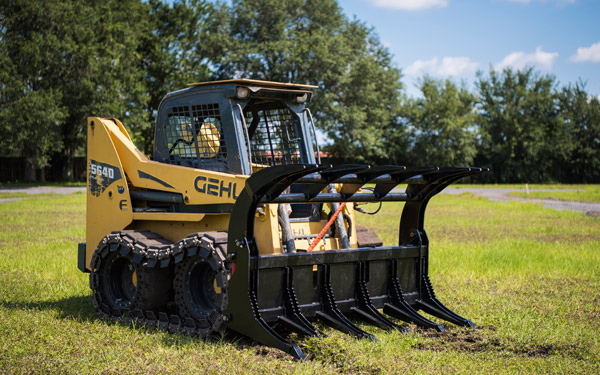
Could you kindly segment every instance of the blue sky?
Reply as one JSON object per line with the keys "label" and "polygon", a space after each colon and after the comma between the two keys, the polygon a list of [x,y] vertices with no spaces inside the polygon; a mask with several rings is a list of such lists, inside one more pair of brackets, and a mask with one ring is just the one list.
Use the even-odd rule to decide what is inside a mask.
{"label": "blue sky", "polygon": [[564,85],[581,80],[587,83],[586,89],[591,95],[600,97],[600,0],[357,0],[337,0],[350,20],[355,16],[375,29],[382,43],[393,53],[396,66],[402,70],[404,76],[402,80],[410,96],[419,95],[419,90],[415,87],[418,78],[426,74],[439,78],[450,78],[458,83],[474,84],[476,70],[488,72],[490,68],[497,69],[508,66],[518,69],[531,65],[539,72],[555,75],[560,84]]}

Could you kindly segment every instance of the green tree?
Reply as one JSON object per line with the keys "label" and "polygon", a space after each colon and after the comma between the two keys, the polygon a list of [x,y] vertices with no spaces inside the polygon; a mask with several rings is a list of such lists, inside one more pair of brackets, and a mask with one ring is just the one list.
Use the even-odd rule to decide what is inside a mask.
{"label": "green tree", "polygon": [[134,130],[134,135],[140,148],[147,153],[151,152],[153,141],[153,120],[161,100],[167,93],[181,89],[190,83],[210,80],[211,74],[209,63],[214,60],[214,54],[218,44],[214,40],[219,38],[220,34],[218,28],[219,22],[217,9],[213,5],[201,0],[194,0],[175,2],[170,4],[157,0],[150,0],[148,12],[148,31],[141,36],[140,54],[142,55],[140,70],[144,75],[145,89],[148,94],[147,108],[145,121],[137,125]]}
{"label": "green tree", "polygon": [[335,153],[362,161],[373,161],[387,156],[383,143],[383,135],[386,128],[394,119],[398,109],[401,89],[400,71],[393,66],[390,53],[379,41],[373,30],[356,20],[347,20],[335,0],[236,0],[223,16],[216,17],[220,22],[216,29],[225,32],[216,49],[215,59],[216,76],[222,79],[239,77],[319,85],[310,107],[317,120],[317,124],[328,136],[332,144],[330,150]]}
{"label": "green tree", "polygon": [[44,167],[49,166],[50,153],[61,147],[60,124],[66,115],[66,109],[60,106],[60,92],[53,90],[37,90],[29,84],[21,80],[15,73],[16,69],[14,65],[2,50],[0,58],[0,63],[3,67],[0,71],[0,120],[0,148],[7,154],[24,155],[25,161],[24,181],[36,181],[36,170],[40,170],[40,180],[45,181]]}
{"label": "green tree", "polygon": [[600,182],[600,101],[586,92],[584,83],[579,82],[562,88],[558,95],[561,113],[570,136],[568,143],[574,146],[568,158],[565,159],[559,169],[564,180],[570,182],[581,182],[585,183]]}
{"label": "green tree", "polygon": [[494,182],[546,182],[558,179],[556,168],[569,158],[573,145],[557,104],[556,85],[554,76],[542,75],[530,69],[515,72],[508,68],[499,73],[492,70],[486,78],[480,71],[478,79],[481,139],[481,152],[478,158],[481,165],[490,167]]}
{"label": "green tree", "polygon": [[[38,148],[38,168],[45,164],[49,153],[63,151],[64,178],[72,178],[72,160],[77,149],[83,146],[86,117],[92,115],[121,118],[126,123],[137,123],[145,120],[146,102],[143,73],[139,68],[138,46],[140,35],[148,32],[146,17],[148,6],[138,0],[108,1],[48,0],[41,6],[37,0],[4,0],[0,9],[0,24],[3,61],[10,61],[10,67],[2,66],[3,74],[9,74],[13,83],[6,86],[11,93],[2,92],[2,102],[14,115],[16,110],[43,105],[32,118],[47,124],[58,122],[61,142],[50,141],[47,147]],[[15,123],[30,142],[47,144],[42,138],[46,132],[26,132],[28,127],[21,123]],[[26,156],[29,151],[23,147],[16,151]],[[26,118],[13,117],[11,121],[25,121]]]}
{"label": "green tree", "polygon": [[[402,119],[401,125],[410,129],[410,158],[407,162],[412,165],[455,166],[468,166],[472,165],[477,152],[477,142],[476,123],[477,115],[475,111],[476,97],[465,88],[459,88],[450,80],[441,81],[425,76],[420,83],[420,89],[423,96],[418,98],[407,98],[403,104]],[[398,141],[392,138],[392,145]]]}

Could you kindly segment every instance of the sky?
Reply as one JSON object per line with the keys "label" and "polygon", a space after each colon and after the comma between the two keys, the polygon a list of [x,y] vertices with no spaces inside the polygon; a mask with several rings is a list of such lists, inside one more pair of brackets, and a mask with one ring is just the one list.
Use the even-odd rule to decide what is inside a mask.
{"label": "sky", "polygon": [[349,19],[355,17],[374,29],[383,45],[394,55],[394,63],[403,73],[402,81],[409,95],[418,97],[421,93],[416,86],[420,77],[426,74],[436,78],[449,78],[459,84],[464,83],[472,89],[477,69],[487,73],[491,69],[499,70],[508,66],[518,70],[530,66],[540,73],[555,75],[560,86],[581,81],[586,83],[586,90],[589,94],[600,98],[600,0],[337,0]]}

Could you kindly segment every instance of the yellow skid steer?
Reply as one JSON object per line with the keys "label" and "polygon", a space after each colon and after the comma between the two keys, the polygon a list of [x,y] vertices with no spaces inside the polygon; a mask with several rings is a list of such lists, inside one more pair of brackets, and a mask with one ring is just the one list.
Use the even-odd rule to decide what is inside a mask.
{"label": "yellow skid steer", "polygon": [[[305,354],[277,328],[282,326],[306,336],[322,334],[312,323],[316,320],[354,336],[375,339],[370,335],[352,322],[358,319],[386,329],[404,331],[398,320],[441,331],[443,326],[426,318],[418,310],[461,326],[473,326],[472,322],[452,312],[437,299],[428,275],[429,242],[424,227],[424,214],[429,200],[454,181],[485,171],[479,168],[407,168],[403,166],[333,165],[321,164],[312,115],[306,106],[311,100],[314,86],[241,79],[194,84],[165,96],[158,110],[152,158],[148,158],[135,147],[124,126],[116,119],[92,117],[88,118],[87,241],[78,245],[78,268],[89,275],[94,307],[102,317],[205,337],[227,328],[302,359]],[[383,247],[378,235],[356,225],[355,212],[358,202],[404,202],[397,245]],[[398,184],[407,184],[406,189],[395,189]]]}

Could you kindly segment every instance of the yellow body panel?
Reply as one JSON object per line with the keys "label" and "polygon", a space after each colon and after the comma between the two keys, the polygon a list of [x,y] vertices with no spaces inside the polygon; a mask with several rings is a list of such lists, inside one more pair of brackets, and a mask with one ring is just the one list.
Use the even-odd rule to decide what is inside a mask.
{"label": "yellow body panel", "polygon": [[133,218],[132,208],[126,176],[119,156],[112,141],[108,130],[105,126],[105,122],[97,118],[89,118],[88,123],[88,131],[87,200],[86,244],[87,242],[86,263],[89,266],[93,252],[101,239],[112,231],[124,228],[132,222]]}
{"label": "yellow body panel", "polygon": [[[113,231],[129,229],[154,231],[174,243],[192,233],[205,231],[228,230],[230,214],[218,214],[151,212],[134,212],[129,190],[149,190],[181,194],[185,205],[234,204],[238,195],[242,193],[247,176],[230,174],[179,166],[152,161],[136,148],[123,125],[116,119],[89,117],[88,122],[88,178],[86,238],[86,266],[89,267],[93,253],[101,240]],[[281,236],[276,203],[263,206],[261,213],[257,213],[255,221],[255,237],[261,254],[277,254],[282,252]],[[317,222],[291,222],[292,231],[297,234],[318,234],[327,222],[326,217]],[[330,250],[340,248],[337,238],[320,240],[315,250]],[[308,249],[310,240],[296,240],[296,249]],[[352,204],[347,204],[343,211],[354,221]],[[351,247],[356,247],[356,233],[354,227],[350,236]]]}

